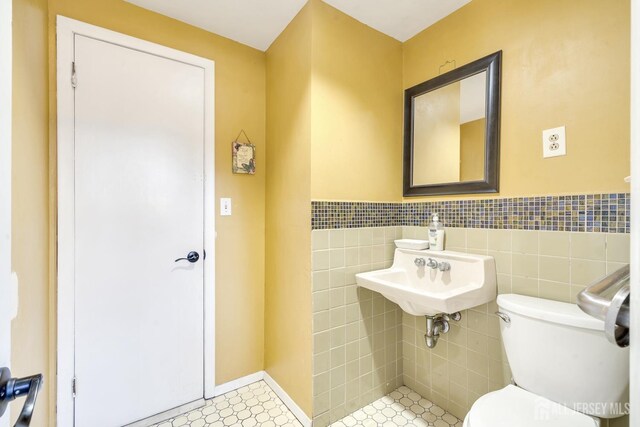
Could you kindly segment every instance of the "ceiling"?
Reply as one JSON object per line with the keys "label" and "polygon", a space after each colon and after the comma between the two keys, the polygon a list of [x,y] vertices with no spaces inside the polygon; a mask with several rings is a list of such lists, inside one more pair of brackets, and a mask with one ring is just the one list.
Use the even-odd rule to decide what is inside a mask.
{"label": "ceiling", "polygon": [[471,1],[472,0],[323,0],[327,3],[367,25],[402,42],[406,41],[423,30]]}
{"label": "ceiling", "polygon": [[[176,19],[258,49],[265,51],[303,7],[307,0],[132,0],[125,0],[136,5]],[[472,0],[324,0],[325,2],[369,26],[398,40],[403,42],[466,4]]]}

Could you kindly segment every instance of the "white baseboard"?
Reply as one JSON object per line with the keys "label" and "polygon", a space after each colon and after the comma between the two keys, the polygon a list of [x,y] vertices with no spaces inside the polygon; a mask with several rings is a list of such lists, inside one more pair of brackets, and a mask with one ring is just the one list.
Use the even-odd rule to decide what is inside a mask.
{"label": "white baseboard", "polygon": [[265,371],[260,371],[231,381],[220,385],[216,385],[214,389],[214,397],[221,395],[240,388],[264,379]]}
{"label": "white baseboard", "polygon": [[301,424],[305,427],[312,427],[312,421],[306,414],[285,391],[268,373],[264,372],[264,380],[273,390],[276,394],[291,411]]}
{"label": "white baseboard", "polygon": [[284,390],[269,374],[264,371],[260,371],[220,385],[215,386],[214,393],[214,397],[221,395],[256,382],[262,380],[264,380],[267,384],[289,409],[298,420],[304,427],[312,427],[312,421],[306,414]]}

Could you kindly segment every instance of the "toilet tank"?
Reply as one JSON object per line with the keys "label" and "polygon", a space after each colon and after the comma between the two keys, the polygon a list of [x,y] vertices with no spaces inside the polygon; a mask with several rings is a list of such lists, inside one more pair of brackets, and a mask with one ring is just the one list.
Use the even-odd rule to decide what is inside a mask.
{"label": "toilet tank", "polygon": [[577,305],[514,294],[498,295],[497,302],[501,312],[509,316],[510,322],[500,321],[503,340],[507,357],[515,382],[519,387],[583,413],[603,418],[614,418],[622,415],[628,410],[629,368],[629,349],[618,347],[608,342],[604,334],[604,323],[582,312]]}

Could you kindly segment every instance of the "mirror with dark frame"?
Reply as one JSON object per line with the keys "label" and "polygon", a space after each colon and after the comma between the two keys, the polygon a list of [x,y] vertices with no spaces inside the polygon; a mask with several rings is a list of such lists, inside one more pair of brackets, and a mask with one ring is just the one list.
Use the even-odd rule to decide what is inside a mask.
{"label": "mirror with dark frame", "polygon": [[499,51],[405,90],[404,124],[403,191],[404,196],[485,193],[498,192],[499,180],[500,96],[501,51]]}

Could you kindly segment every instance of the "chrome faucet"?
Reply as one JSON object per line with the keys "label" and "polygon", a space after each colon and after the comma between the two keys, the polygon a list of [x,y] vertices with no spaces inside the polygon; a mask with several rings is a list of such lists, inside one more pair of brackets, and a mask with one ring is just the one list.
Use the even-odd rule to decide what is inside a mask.
{"label": "chrome faucet", "polygon": [[428,262],[423,258],[415,258],[414,263],[417,267],[427,267],[433,270],[437,269],[442,272],[451,270],[451,265],[447,262],[438,262],[432,258],[428,258]]}
{"label": "chrome faucet", "polygon": [[439,264],[435,259],[431,258],[429,258],[427,264],[426,262],[426,266],[432,269],[437,269],[439,265]]}
{"label": "chrome faucet", "polygon": [[437,268],[438,266],[439,271],[443,272],[445,271],[449,271],[451,268],[450,264],[447,262],[440,262],[442,263],[438,263]]}

